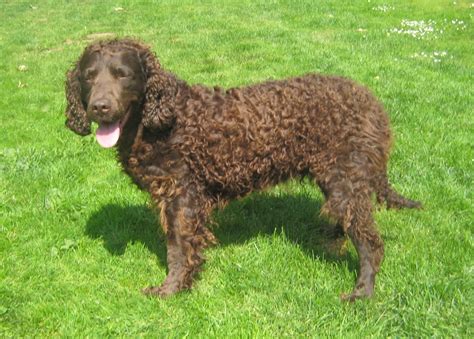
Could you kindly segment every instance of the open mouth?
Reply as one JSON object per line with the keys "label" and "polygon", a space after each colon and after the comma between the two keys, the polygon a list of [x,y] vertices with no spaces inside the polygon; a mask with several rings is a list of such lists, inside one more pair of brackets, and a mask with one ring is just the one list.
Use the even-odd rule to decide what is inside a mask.
{"label": "open mouth", "polygon": [[99,127],[96,132],[96,139],[99,144],[104,148],[108,148],[112,147],[116,145],[119,139],[124,126],[128,119],[130,114],[130,108],[123,118],[115,122],[109,123],[99,123]]}

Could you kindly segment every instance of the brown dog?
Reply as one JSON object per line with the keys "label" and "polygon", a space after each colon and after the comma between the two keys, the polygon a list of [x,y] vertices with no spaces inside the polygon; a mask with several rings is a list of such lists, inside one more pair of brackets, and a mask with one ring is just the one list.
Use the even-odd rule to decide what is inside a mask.
{"label": "brown dog", "polygon": [[383,243],[376,229],[372,215],[372,195],[389,207],[421,207],[420,203],[406,199],[391,189],[386,174],[391,138],[388,119],[383,107],[367,89],[343,78],[313,75],[225,90],[197,85],[191,86],[164,70],[148,47],[134,40],[116,40],[96,43],[86,48],[76,65],[67,75],[67,126],[80,135],[90,134],[91,121],[98,123],[97,140],[104,147],[116,146],[122,166],[139,187],[150,192],[155,203],[160,207],[161,224],[167,236],[168,275],[161,287],[149,287],[144,291],[148,294],[165,296],[191,287],[193,277],[203,262],[202,249],[215,242],[215,238],[205,225],[210,212],[217,202],[226,201],[296,176],[309,176],[323,190],[326,200],[322,211],[336,221],[353,241],[359,255],[360,269],[354,290],[343,298],[349,300],[373,295],[374,281],[383,257]]}

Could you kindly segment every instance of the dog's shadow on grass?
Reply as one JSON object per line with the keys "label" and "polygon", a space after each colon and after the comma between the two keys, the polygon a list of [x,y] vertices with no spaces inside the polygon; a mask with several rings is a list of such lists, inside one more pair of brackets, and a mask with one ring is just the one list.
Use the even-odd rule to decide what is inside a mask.
{"label": "dog's shadow on grass", "polygon": [[[344,252],[345,241],[341,231],[319,215],[322,201],[305,195],[283,195],[277,196],[262,192],[253,194],[245,198],[231,202],[228,206],[213,213],[211,229],[219,241],[219,246],[244,243],[257,236],[271,236],[275,234],[282,234],[292,242],[296,244],[308,255],[316,259],[334,262],[346,261],[350,270],[356,270],[358,263],[354,257]],[[123,255],[129,243],[140,242],[151,252],[156,255],[161,265],[166,266],[166,241],[159,224],[159,218],[153,209],[144,205],[128,206],[122,206],[115,204],[110,204],[105,206],[91,216],[86,225],[86,234],[91,238],[103,240],[104,246],[112,255]]]}

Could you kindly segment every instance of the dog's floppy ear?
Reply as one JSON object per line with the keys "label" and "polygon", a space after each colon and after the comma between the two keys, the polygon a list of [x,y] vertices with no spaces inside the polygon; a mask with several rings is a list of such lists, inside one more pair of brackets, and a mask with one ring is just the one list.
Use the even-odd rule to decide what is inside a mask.
{"label": "dog's floppy ear", "polygon": [[175,99],[178,89],[177,79],[171,74],[163,70],[155,56],[149,49],[143,50],[142,59],[145,67],[146,77],[145,101],[143,111],[143,123],[146,128],[163,130],[167,128],[175,121]]}
{"label": "dog's floppy ear", "polygon": [[66,90],[67,105],[65,113],[67,119],[65,125],[79,135],[87,135],[91,133],[91,123],[86,114],[81,98],[81,87],[79,77],[79,64],[77,63],[74,69],[67,71]]}

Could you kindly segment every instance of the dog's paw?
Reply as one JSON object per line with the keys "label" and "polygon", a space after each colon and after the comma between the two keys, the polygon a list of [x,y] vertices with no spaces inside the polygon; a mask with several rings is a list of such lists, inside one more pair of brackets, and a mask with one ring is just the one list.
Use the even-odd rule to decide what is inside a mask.
{"label": "dog's paw", "polygon": [[353,302],[359,299],[368,299],[372,297],[373,293],[373,291],[367,291],[366,289],[360,288],[355,288],[351,294],[343,293],[340,296],[341,301],[348,302]]}
{"label": "dog's paw", "polygon": [[156,297],[165,298],[178,292],[164,286],[149,286],[149,287],[142,289],[142,293],[147,296],[152,297]]}

